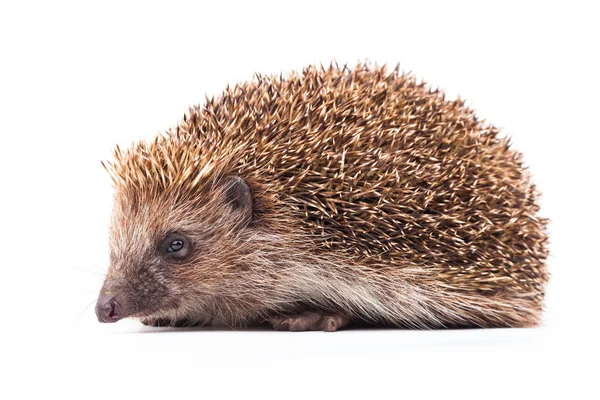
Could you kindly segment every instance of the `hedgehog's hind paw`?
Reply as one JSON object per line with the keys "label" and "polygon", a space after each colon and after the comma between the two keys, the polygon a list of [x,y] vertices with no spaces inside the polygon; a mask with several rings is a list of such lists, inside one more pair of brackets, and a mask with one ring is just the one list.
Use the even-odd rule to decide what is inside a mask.
{"label": "hedgehog's hind paw", "polygon": [[281,331],[322,331],[333,332],[346,326],[350,321],[349,317],[339,314],[327,314],[316,312],[305,312],[301,314],[290,316],[277,316],[270,319],[269,321],[273,326],[274,330]]}

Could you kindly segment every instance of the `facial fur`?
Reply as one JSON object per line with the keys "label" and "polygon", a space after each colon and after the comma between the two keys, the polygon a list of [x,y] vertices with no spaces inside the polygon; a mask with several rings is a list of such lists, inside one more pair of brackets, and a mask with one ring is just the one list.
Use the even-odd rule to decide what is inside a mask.
{"label": "facial fur", "polygon": [[[210,193],[196,193],[196,201],[175,196],[158,196],[153,199],[143,198],[141,193],[122,193],[117,190],[110,236],[110,266],[102,293],[108,295],[118,295],[120,304],[127,310],[120,316],[168,318],[180,314],[200,320],[212,316],[208,313],[203,313],[202,303],[213,303],[218,296],[219,277],[235,276],[236,257],[232,256],[232,249],[243,249],[242,242],[247,242],[254,229],[251,225],[252,215],[252,199],[250,189],[243,180],[233,175],[214,182],[210,185]],[[184,246],[177,251],[169,251],[169,245],[175,241]]]}

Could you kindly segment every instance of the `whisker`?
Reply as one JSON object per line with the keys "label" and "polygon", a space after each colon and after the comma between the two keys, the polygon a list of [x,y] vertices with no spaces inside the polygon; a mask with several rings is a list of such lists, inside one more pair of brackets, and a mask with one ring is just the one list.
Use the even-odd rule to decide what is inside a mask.
{"label": "whisker", "polygon": [[72,268],[88,272],[103,280],[105,279],[106,275],[106,273],[97,271],[90,270],[86,268],[76,266],[72,266]]}
{"label": "whisker", "polygon": [[92,294],[99,294],[100,290],[96,290],[94,291],[88,292],[77,295],[81,297],[86,296]]}
{"label": "whisker", "polygon": [[78,322],[79,321],[81,317],[90,306],[96,302],[96,299],[95,299],[87,305],[84,309],[79,316],[76,321],[77,324]]}

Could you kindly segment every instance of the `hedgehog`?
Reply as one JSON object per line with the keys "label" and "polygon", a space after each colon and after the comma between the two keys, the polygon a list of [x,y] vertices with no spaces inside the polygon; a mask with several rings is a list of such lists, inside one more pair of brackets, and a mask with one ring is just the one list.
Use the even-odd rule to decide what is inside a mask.
{"label": "hedgehog", "polygon": [[539,194],[521,157],[498,128],[478,118],[462,99],[447,100],[443,92],[430,87],[410,73],[361,62],[357,66],[317,65],[284,75],[255,75],[250,81],[227,87],[222,94],[190,108],[181,121],[153,140],[136,142],[124,150],[117,146],[112,161],[103,162],[114,185],[114,204],[109,234],[110,264],[95,308],[99,322],[114,322],[130,316],[149,326],[209,326],[213,323],[234,328],[267,323],[277,330],[302,331],[311,330],[336,331],[352,324],[423,329],[452,328],[529,327],[540,322],[547,279],[547,219],[539,217]]}

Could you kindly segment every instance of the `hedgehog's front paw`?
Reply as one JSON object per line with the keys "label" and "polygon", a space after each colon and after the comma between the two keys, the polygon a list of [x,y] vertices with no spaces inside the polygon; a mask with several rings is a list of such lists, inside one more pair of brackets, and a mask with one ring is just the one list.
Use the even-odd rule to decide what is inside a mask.
{"label": "hedgehog's front paw", "polygon": [[202,321],[200,321],[187,318],[172,320],[168,318],[147,318],[140,321],[145,325],[156,327],[191,327],[206,326],[209,324]]}
{"label": "hedgehog's front paw", "polygon": [[332,332],[344,327],[351,321],[348,317],[338,314],[326,314],[315,312],[305,312],[301,314],[292,316],[277,316],[270,319],[269,321],[273,326],[274,330],[283,331],[314,331],[318,330]]}

